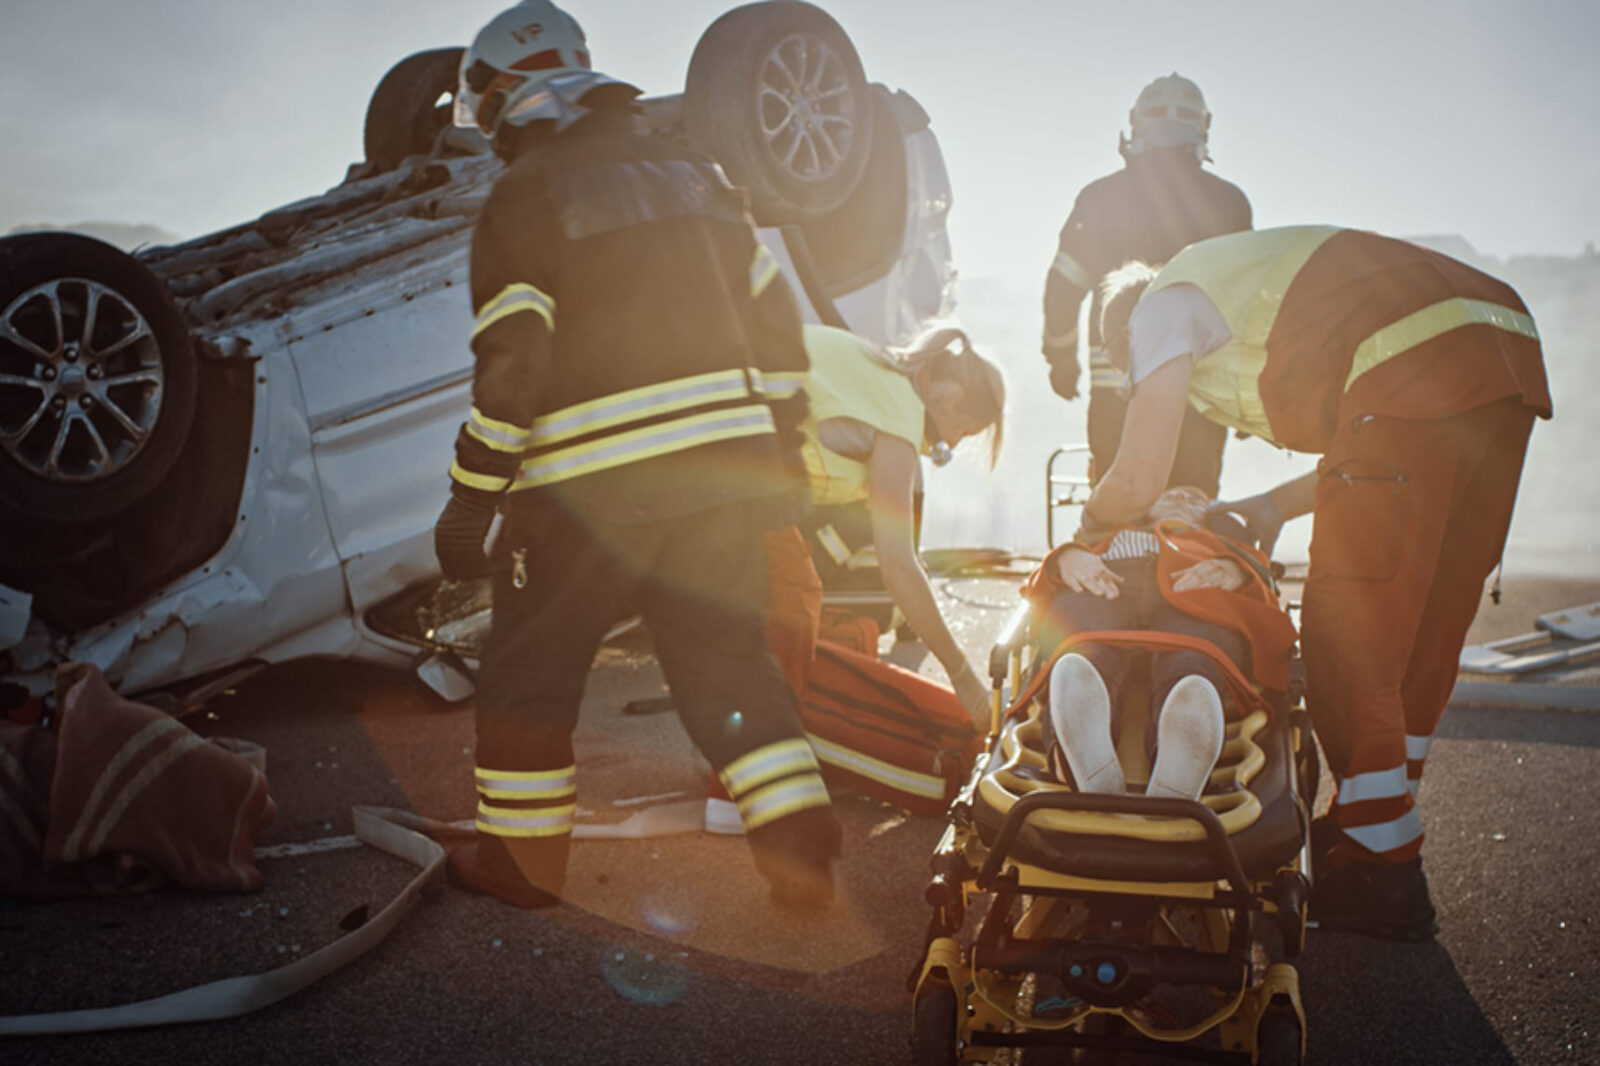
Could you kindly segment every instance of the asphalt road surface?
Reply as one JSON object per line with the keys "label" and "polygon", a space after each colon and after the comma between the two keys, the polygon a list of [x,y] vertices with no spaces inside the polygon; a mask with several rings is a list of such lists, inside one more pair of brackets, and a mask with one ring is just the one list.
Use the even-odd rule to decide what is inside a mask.
{"label": "asphalt road surface", "polygon": [[[566,903],[550,912],[522,912],[439,885],[385,943],[348,968],[274,1006],[240,1019],[178,1028],[0,1041],[0,1063],[405,1063],[518,1064],[905,1063],[911,1018],[904,976],[918,959],[927,913],[920,894],[940,824],[855,796],[838,802],[847,833],[836,906],[823,918],[801,917],[771,905],[741,840],[700,834],[576,844]],[[1596,840],[1600,833],[1600,713],[1456,707],[1447,715],[1431,754],[1422,800],[1429,836],[1425,863],[1441,918],[1437,943],[1403,946],[1315,930],[1299,963],[1312,1063],[1600,1063]],[[0,1013],[15,1014],[111,1005],[161,995],[204,981],[270,969],[336,939],[341,918],[362,904],[376,910],[413,877],[414,867],[359,846],[262,859],[267,887],[252,897],[172,893],[39,905],[0,903]],[[261,677],[188,720],[198,731],[264,743],[278,816],[261,845],[307,843],[350,834],[352,804],[388,804],[451,820],[472,813],[472,712],[435,701],[409,679],[333,663],[282,669]],[[706,772],[671,715],[623,715],[627,701],[665,692],[643,636],[604,651],[590,685],[578,740],[581,817],[615,821],[650,803],[690,803],[702,797]],[[1600,597],[1592,584],[1509,583],[1506,607],[1484,613],[1476,637],[1519,631],[1540,611]],[[1010,599],[1010,582],[962,579],[943,589],[968,647],[985,647]]]}

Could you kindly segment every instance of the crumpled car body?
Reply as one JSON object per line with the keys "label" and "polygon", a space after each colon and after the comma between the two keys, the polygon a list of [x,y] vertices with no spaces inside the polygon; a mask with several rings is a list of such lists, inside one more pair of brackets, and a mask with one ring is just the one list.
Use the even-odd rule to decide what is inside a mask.
{"label": "crumpled car body", "polygon": [[[57,664],[89,661],[127,694],[172,688],[198,699],[262,665],[315,655],[406,666],[449,646],[436,633],[439,576],[430,530],[447,497],[453,439],[469,408],[472,368],[468,254],[474,216],[502,167],[491,153],[417,155],[386,173],[358,167],[342,186],[229,230],[136,256],[163,283],[180,308],[201,368],[191,449],[208,447],[229,461],[186,484],[167,485],[164,512],[180,529],[135,559],[97,542],[73,550],[105,571],[170,563],[188,551],[179,572],[161,574],[159,585],[97,600],[93,580],[67,595],[80,573],[54,557],[49,538],[28,543],[38,559],[13,558],[0,583],[32,595],[31,613],[20,640],[0,651],[4,679],[36,695],[47,693]],[[873,86],[877,143],[896,163],[867,174],[853,211],[870,213],[870,225],[836,214],[759,230],[809,319],[838,319],[880,343],[903,342],[952,311],[953,271],[945,224],[952,197],[940,149],[924,113],[909,97]],[[671,136],[672,97],[647,111]],[[176,547],[188,530],[210,529],[202,549]],[[170,518],[189,507],[204,509],[200,518]]]}

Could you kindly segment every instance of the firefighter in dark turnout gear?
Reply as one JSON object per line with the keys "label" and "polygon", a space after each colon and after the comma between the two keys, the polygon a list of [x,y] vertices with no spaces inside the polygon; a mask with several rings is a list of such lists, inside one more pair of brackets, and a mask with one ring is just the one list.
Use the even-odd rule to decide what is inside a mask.
{"label": "firefighter in dark turnout gear", "polygon": [[[1079,395],[1079,310],[1086,293],[1091,297],[1089,324],[1090,398],[1088,429],[1095,478],[1110,468],[1117,451],[1127,407],[1127,380],[1106,358],[1099,330],[1102,279],[1129,259],[1159,264],[1195,241],[1252,228],[1251,204],[1238,188],[1203,169],[1211,115],[1196,84],[1174,73],[1145,86],[1129,116],[1131,136],[1119,139],[1125,168],[1088,184],[1080,193],[1062,230],[1057,255],[1048,274],[1045,288],[1043,349],[1054,390],[1069,401]],[[1191,411],[1186,418],[1170,486],[1191,485],[1216,496],[1226,429]]]}
{"label": "firefighter in dark turnout gear", "polygon": [[[683,147],[632,130],[634,89],[593,72],[577,22],[549,3],[532,3],[504,12],[482,31],[463,59],[459,117],[481,127],[509,165],[482,209],[472,243],[475,373],[472,410],[458,437],[449,503],[436,528],[436,548],[447,577],[493,576],[494,614],[479,677],[476,726],[477,840],[451,856],[456,880],[520,906],[551,905],[561,892],[576,809],[576,769],[571,742],[588,668],[606,630],[635,609],[644,616],[685,727],[737,803],[758,865],[780,900],[811,904],[827,900],[840,833],[792,697],[764,640],[765,530],[793,522],[806,356],[796,307],[775,262],[758,240],[743,199],[713,162]],[[495,511],[506,516],[491,559],[483,551]]]}

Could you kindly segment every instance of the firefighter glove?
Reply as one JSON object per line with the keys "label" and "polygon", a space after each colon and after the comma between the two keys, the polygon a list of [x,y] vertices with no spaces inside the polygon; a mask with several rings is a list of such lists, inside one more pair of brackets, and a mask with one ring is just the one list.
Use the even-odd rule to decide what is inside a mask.
{"label": "firefighter glove", "polygon": [[[1209,510],[1238,519],[1244,524],[1245,539],[1252,542],[1270,559],[1284,520],[1270,492],[1231,502],[1217,501]],[[1215,521],[1208,515],[1208,525],[1216,526]]]}
{"label": "firefighter glove", "polygon": [[445,576],[453,580],[468,580],[489,574],[490,567],[484,546],[496,513],[495,505],[468,501],[452,494],[434,527],[434,543],[436,555]]}
{"label": "firefighter glove", "polygon": [[1075,355],[1056,352],[1046,349],[1046,355],[1050,360],[1050,381],[1052,389],[1063,399],[1070,400],[1077,398],[1079,394],[1078,382],[1081,375],[1081,367]]}

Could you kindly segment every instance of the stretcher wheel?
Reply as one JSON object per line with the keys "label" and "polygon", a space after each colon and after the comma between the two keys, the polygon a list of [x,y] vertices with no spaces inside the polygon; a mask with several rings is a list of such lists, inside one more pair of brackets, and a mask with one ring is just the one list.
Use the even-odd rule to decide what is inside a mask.
{"label": "stretcher wheel", "polygon": [[955,1066],[959,1060],[957,1030],[959,1005],[955,990],[948,981],[930,975],[917,996],[914,1008],[914,1025],[912,1039],[912,1061],[915,1066]]}
{"label": "stretcher wheel", "polygon": [[1300,1020],[1293,1010],[1269,1010],[1260,1017],[1257,1027],[1257,1053],[1256,1062],[1261,1066],[1300,1066],[1303,1062],[1303,1035]]}

